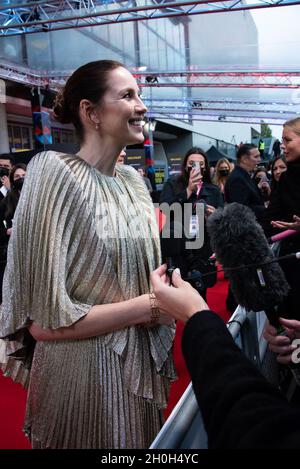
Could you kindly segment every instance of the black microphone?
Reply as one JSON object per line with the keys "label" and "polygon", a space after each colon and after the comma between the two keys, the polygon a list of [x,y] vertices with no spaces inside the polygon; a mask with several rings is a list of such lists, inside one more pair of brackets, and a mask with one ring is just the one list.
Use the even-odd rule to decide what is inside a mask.
{"label": "black microphone", "polygon": [[[254,213],[248,207],[235,203],[227,205],[224,209],[218,209],[208,218],[207,229],[210,236],[211,245],[215,252],[218,260],[222,263],[224,270],[228,272],[231,288],[237,302],[247,310],[256,312],[264,311],[270,323],[276,328],[278,333],[284,334],[284,329],[280,324],[276,307],[282,302],[290,289],[283,272],[278,262],[271,262],[275,257],[269,246],[268,241],[264,234],[262,227],[257,223]],[[299,364],[290,363],[289,367],[298,386],[300,386],[300,371]],[[293,257],[299,259],[299,252],[282,257],[287,258]]]}
{"label": "black microphone", "polygon": [[225,209],[218,209],[208,218],[207,227],[212,247],[229,278],[232,291],[236,301],[248,311],[264,311],[272,325],[279,327],[278,315],[275,307],[282,302],[290,289],[283,272],[277,261],[262,266],[276,258],[271,250],[262,228],[257,222],[254,213],[246,206],[236,203],[226,205]]}

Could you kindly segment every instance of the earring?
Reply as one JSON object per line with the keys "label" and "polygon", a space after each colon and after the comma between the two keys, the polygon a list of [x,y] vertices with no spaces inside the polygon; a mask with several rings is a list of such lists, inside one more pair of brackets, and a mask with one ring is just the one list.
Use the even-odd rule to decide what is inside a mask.
{"label": "earring", "polygon": [[99,126],[98,122],[95,126],[95,129],[98,130],[99,130]]}

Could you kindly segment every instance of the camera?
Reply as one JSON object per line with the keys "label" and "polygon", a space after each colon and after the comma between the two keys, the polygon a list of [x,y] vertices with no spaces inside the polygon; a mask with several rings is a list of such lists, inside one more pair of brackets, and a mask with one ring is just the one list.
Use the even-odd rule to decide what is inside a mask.
{"label": "camera", "polygon": [[215,261],[214,259],[205,259],[201,258],[196,250],[187,250],[185,254],[186,263],[187,267],[187,272],[185,280],[189,282],[196,289],[200,292],[204,289],[214,286],[217,280],[217,273]]}

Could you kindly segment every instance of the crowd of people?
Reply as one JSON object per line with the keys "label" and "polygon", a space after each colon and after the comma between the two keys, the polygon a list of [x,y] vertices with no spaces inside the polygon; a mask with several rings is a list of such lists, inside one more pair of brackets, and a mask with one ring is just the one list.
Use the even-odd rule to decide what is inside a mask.
{"label": "crowd of people", "polygon": [[[136,80],[120,62],[105,60],[87,63],[73,73],[56,99],[54,113],[58,122],[74,124],[80,144],[77,155],[48,151],[37,154],[27,166],[0,161],[1,192],[0,215],[2,298],[0,321],[0,336],[5,340],[10,363],[15,358],[31,371],[24,428],[34,448],[148,448],[163,424],[162,409],[166,406],[170,384],[176,377],[172,356],[176,320],[187,321],[183,342],[183,349],[207,430],[209,447],[295,447],[299,440],[299,414],[291,409],[278,390],[274,389],[245,358],[234,344],[225,326],[206,304],[206,290],[217,280],[211,273],[211,283],[184,282],[176,269],[170,277],[162,260],[170,255],[167,242],[161,254],[160,237],[145,171],[137,171],[124,163],[126,145],[142,143],[146,107],[141,99]],[[262,150],[251,144],[240,144],[235,168],[226,158],[219,161],[212,177],[206,152],[197,146],[187,150],[179,174],[166,181],[160,196],[171,227],[178,223],[185,227],[174,257],[183,277],[195,279],[198,272],[210,272],[215,268],[206,223],[206,219],[225,204],[236,202],[251,207],[268,236],[288,227],[300,231],[300,118],[288,122],[283,126],[282,154],[277,154],[268,171],[259,166]],[[290,363],[294,349],[293,338],[300,338],[299,296],[297,290],[300,268],[295,260],[282,261],[282,268],[291,287],[288,296],[278,308],[287,335],[279,336],[273,326],[267,325],[264,335],[281,363]],[[204,213],[203,245],[196,249],[187,248],[187,242],[198,237],[200,226],[197,208],[201,204]],[[280,255],[300,250],[300,233],[283,241]],[[167,207],[177,204],[182,208],[180,219],[175,221]],[[274,414],[277,410],[281,414],[274,425]],[[190,215],[187,221],[184,214],[186,207]],[[288,433],[283,422],[289,422]],[[251,405],[251,415],[246,414]]]}

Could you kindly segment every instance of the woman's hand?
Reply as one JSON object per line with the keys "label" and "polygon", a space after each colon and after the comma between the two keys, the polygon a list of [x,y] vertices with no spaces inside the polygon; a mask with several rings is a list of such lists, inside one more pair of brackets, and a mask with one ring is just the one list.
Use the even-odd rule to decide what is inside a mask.
{"label": "woman's hand", "polygon": [[286,230],[291,229],[295,230],[300,231],[300,217],[299,217],[295,215],[293,216],[294,222],[290,222],[276,221],[271,221],[271,223],[273,227]]}
{"label": "woman's hand", "polygon": [[172,286],[167,285],[164,280],[164,276],[166,272],[166,263],[151,273],[151,281],[156,298],[159,309],[166,312],[178,320],[185,322],[196,312],[209,309],[206,303],[196,290],[187,282],[182,280],[178,269],[175,270],[172,275]]}
{"label": "woman's hand", "polygon": [[193,192],[196,192],[198,187],[199,183],[201,183],[203,177],[201,174],[201,172],[194,168],[192,168],[189,177],[189,181],[187,189],[187,193],[188,197],[189,198]]}
{"label": "woman's hand", "polygon": [[287,364],[291,363],[292,359],[292,353],[297,349],[297,345],[292,343],[295,338],[300,339],[300,321],[292,320],[288,320],[280,317],[280,323],[284,326],[285,330],[285,335],[277,335],[276,329],[268,323],[266,325],[264,331],[264,337],[267,341],[269,345],[270,350],[277,354],[277,361],[282,364]]}
{"label": "woman's hand", "polygon": [[12,228],[8,228],[6,232],[8,236],[11,236],[12,232]]}
{"label": "woman's hand", "polygon": [[211,214],[215,212],[216,208],[212,206],[207,204],[205,206],[205,214],[206,218],[210,216]]}
{"label": "woman's hand", "polygon": [[262,180],[258,183],[258,187],[263,193],[268,195],[269,197],[271,193],[271,189],[269,183],[266,181]]}

